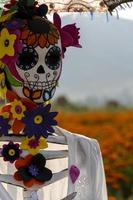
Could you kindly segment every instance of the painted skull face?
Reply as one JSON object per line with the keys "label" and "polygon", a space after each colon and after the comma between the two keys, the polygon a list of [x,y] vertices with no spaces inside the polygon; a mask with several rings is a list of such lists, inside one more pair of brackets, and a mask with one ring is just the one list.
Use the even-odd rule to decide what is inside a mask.
{"label": "painted skull face", "polygon": [[61,73],[62,65],[62,56],[61,42],[59,34],[57,29],[52,23],[47,20],[37,20],[31,21],[23,28],[21,35],[21,39],[23,44],[23,48],[19,54],[15,66],[17,72],[22,81],[22,86],[16,87],[13,86],[13,90],[21,97],[26,97],[37,103],[41,103],[50,100],[53,96]]}

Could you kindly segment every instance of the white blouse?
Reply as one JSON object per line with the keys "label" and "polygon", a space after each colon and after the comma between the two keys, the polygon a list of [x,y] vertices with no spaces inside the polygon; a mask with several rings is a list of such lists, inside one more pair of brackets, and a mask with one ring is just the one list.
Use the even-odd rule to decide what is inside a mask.
{"label": "white blouse", "polygon": [[[56,132],[57,131],[66,138],[67,145],[52,144],[50,142],[48,150],[63,150],[68,149],[68,158],[56,159],[51,161],[47,161],[47,165],[46,166],[54,172],[58,172],[66,168],[70,169],[72,165],[76,166],[80,171],[80,175],[74,184],[72,182],[70,176],[63,179],[43,188],[38,191],[38,196],[39,200],[68,200],[74,199],[72,197],[68,198],[68,195],[75,192],[76,196],[75,196],[74,200],[107,200],[107,194],[105,178],[103,163],[100,149],[97,140],[93,139],[83,136],[77,134],[73,134],[61,128],[57,128]],[[8,185],[6,187],[13,200],[23,200],[22,189],[17,187]],[[0,173],[5,173],[6,169],[3,161],[0,168]],[[12,174],[15,169],[11,168],[10,163],[7,168],[8,173]],[[1,198],[1,193],[0,196]]]}

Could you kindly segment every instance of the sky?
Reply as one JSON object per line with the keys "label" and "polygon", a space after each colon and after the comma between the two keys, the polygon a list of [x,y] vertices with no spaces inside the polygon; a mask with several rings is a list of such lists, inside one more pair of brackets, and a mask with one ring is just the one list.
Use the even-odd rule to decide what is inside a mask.
{"label": "sky", "polygon": [[95,15],[92,21],[89,14],[62,14],[62,24],[64,25],[76,22],[78,27],[80,27],[80,33],[81,37],[80,42],[82,46],[82,49],[74,48],[68,48],[63,61],[63,69],[61,79],[55,96],[61,95],[65,95],[69,98],[74,101],[88,101],[88,98],[92,100],[96,98],[101,100],[112,99],[116,99],[121,101],[125,103],[129,103],[133,102],[133,48],[132,44],[133,30],[133,9],[130,10],[126,9],[126,11],[119,11],[119,15],[120,19],[118,20],[116,16],[109,16],[109,21],[107,23],[106,14]]}

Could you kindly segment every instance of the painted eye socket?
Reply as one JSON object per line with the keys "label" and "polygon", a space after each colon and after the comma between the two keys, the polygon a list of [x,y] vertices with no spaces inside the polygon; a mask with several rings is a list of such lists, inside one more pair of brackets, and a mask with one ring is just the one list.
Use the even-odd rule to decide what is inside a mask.
{"label": "painted eye socket", "polygon": [[29,70],[34,67],[37,63],[39,58],[37,53],[33,47],[24,47],[22,50],[21,54],[20,52],[16,65],[17,63],[18,68],[19,68],[25,71],[28,70]]}
{"label": "painted eye socket", "polygon": [[55,46],[51,47],[47,53],[45,58],[45,62],[49,69],[50,68],[52,70],[56,70],[60,67],[61,61],[61,51],[59,47]]}

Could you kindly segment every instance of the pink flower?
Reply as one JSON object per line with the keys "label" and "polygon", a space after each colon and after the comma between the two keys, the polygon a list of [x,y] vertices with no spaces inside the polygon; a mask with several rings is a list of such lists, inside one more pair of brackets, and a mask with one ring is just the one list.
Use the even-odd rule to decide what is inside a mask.
{"label": "pink flower", "polygon": [[80,29],[76,27],[76,26],[75,22],[74,24],[70,24],[65,26],[61,28],[61,20],[60,16],[56,13],[54,13],[54,19],[53,17],[54,23],[54,24],[58,30],[60,34],[61,38],[62,47],[63,53],[64,55],[64,51],[66,48],[71,46],[80,48],[82,47],[79,43],[79,37],[80,39],[79,31]]}

